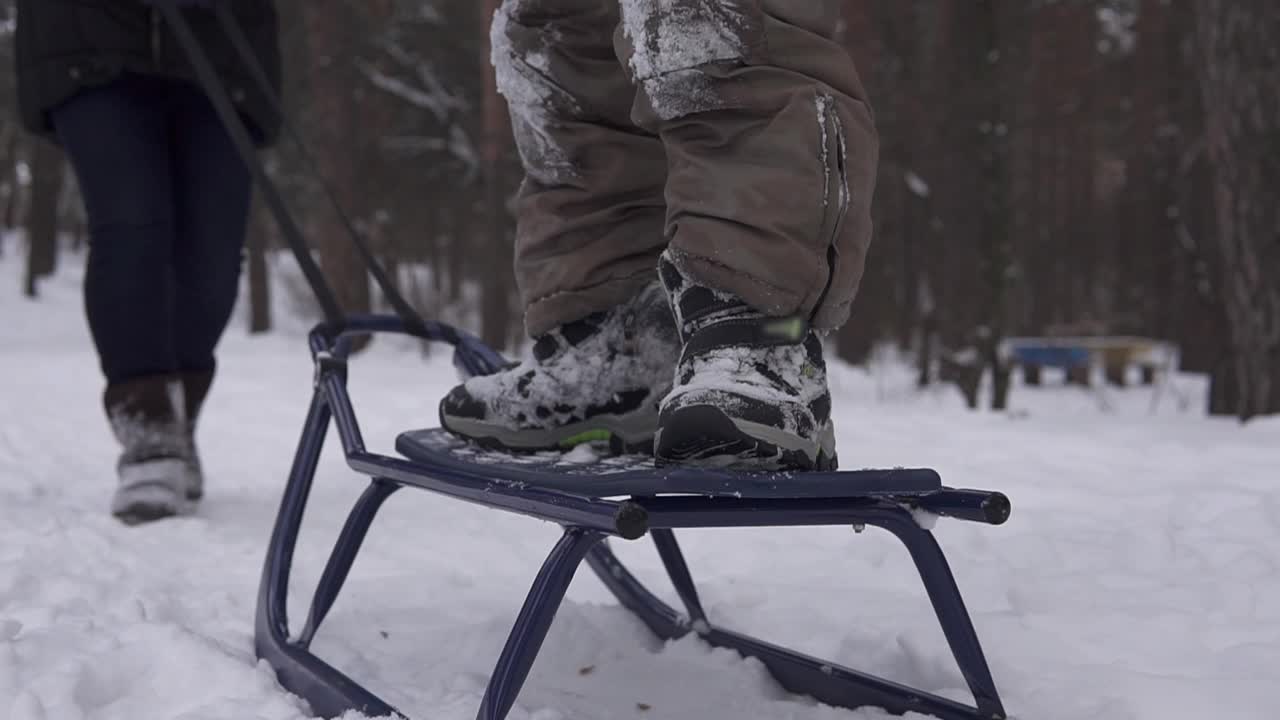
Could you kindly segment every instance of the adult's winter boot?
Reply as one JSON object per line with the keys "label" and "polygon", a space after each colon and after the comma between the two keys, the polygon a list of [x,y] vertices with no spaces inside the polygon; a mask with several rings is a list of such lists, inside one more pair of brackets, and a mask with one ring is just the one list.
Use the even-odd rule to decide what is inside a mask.
{"label": "adult's winter boot", "polygon": [[122,448],[117,464],[118,485],[112,501],[112,513],[124,523],[134,525],[153,521],[179,514],[190,508],[192,493],[192,446],[189,438],[183,387],[180,377],[166,374],[144,377],[109,385],[104,394],[104,406],[112,429]]}

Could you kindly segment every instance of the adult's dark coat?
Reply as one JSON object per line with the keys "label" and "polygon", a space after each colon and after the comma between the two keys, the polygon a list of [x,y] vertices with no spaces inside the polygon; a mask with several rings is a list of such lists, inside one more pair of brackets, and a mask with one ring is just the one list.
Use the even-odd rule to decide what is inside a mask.
{"label": "adult's dark coat", "polygon": [[[106,85],[126,72],[196,81],[194,70],[158,9],[139,0],[19,0],[16,42],[19,98],[24,126],[33,132],[54,138],[48,112],[84,89]],[[273,142],[279,132],[280,118],[255,82],[211,10],[197,7],[183,11],[210,55],[241,114],[251,122],[263,144]],[[256,55],[279,91],[281,71],[277,15],[272,0],[228,0]]]}

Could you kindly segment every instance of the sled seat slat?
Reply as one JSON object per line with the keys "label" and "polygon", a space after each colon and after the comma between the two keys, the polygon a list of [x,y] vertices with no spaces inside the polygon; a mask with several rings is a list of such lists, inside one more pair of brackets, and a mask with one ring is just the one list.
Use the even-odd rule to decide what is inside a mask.
{"label": "sled seat slat", "polygon": [[649,457],[631,456],[595,458],[586,453],[545,453],[517,455],[481,449],[465,443],[439,428],[401,433],[396,442],[396,451],[428,472],[475,472],[478,466],[495,482],[547,489],[593,498],[687,495],[746,499],[903,498],[927,495],[944,489],[939,474],[931,469],[896,469],[798,473],[776,472],[747,473],[713,469],[657,468]]}

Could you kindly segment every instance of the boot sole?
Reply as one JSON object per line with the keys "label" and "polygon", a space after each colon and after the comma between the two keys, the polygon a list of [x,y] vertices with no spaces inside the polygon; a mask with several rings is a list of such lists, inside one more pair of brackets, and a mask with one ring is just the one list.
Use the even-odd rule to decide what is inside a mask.
{"label": "boot sole", "polygon": [[183,495],[185,502],[176,503],[166,500],[141,500],[113,510],[113,516],[128,526],[136,526],[180,516],[189,513],[203,496],[187,493]]}
{"label": "boot sole", "polygon": [[194,507],[195,501],[190,495],[198,488],[191,487],[186,475],[187,465],[183,460],[164,458],[125,467],[120,470],[121,484],[112,500],[112,515],[125,524],[132,526],[144,524],[187,513]]}
{"label": "boot sole", "polygon": [[170,505],[165,504],[137,503],[121,510],[116,511],[112,514],[124,524],[130,526],[137,526],[147,524],[179,515],[179,511]]}
{"label": "boot sole", "polygon": [[833,426],[829,421],[818,434],[818,440],[809,440],[772,426],[732,418],[716,407],[709,405],[692,405],[672,412],[663,421],[655,436],[655,462],[659,467],[673,465],[730,469],[774,471],[834,471],[837,467]]}
{"label": "boot sole", "polygon": [[650,408],[623,415],[603,415],[558,428],[513,430],[474,419],[447,415],[442,410],[440,418],[442,427],[451,433],[486,449],[513,453],[564,452],[585,444],[607,444],[611,453],[617,455],[625,454],[652,453],[658,413]]}

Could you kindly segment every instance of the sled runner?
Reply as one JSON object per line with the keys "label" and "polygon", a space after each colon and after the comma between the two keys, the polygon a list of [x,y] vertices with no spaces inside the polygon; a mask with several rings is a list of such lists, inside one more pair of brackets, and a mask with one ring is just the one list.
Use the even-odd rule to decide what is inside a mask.
{"label": "sled runner", "polygon": [[[447,325],[424,321],[400,295],[339,207],[343,222],[397,316],[343,316],[277,188],[265,172],[218,76],[179,11],[171,4],[160,6],[243,156],[327,317],[308,338],[315,367],[314,392],[268,548],[259,595],[255,636],[256,654],[274,667],[283,686],[308,701],[314,713],[331,718],[353,709],[370,716],[399,714],[391,706],[312,653],[310,645],[341,590],[369,528],[383,503],[400,488],[415,488],[499,510],[535,517],[564,527],[536,578],[493,672],[478,713],[479,720],[502,720],[512,709],[578,567],[585,561],[617,598],[660,638],[675,639],[694,633],[705,642],[760,660],[785,689],[839,707],[877,706],[896,714],[918,712],[949,720],[1001,720],[1006,716],[969,616],[940,547],[920,520],[926,514],[997,525],[1009,518],[1009,499],[997,492],[945,488],[935,471],[902,469],[847,472],[753,473],[652,467],[652,462],[633,457],[578,464],[561,455],[503,456],[475,449],[438,430],[407,431],[396,440],[398,458],[368,452],[347,387],[349,344],[354,337],[374,333],[400,334],[453,345],[455,364],[467,375],[491,374],[506,364],[502,357],[475,338]],[[719,627],[705,612],[674,531],[687,528],[850,526],[858,530],[868,525],[885,529],[904,543],[918,569],[947,640],[975,702],[968,705],[813,658]],[[293,555],[323,446],[331,426],[336,428],[349,469],[369,482],[339,535],[300,630],[292,629],[287,614],[287,594]],[[634,541],[651,536],[683,607],[671,608],[631,575],[610,550],[611,539]],[[263,76],[230,12],[215,2],[214,11],[246,63],[261,80]],[[278,106],[268,83],[259,83]]]}

